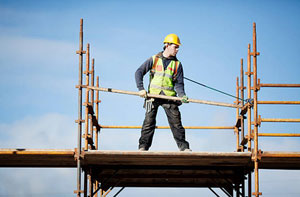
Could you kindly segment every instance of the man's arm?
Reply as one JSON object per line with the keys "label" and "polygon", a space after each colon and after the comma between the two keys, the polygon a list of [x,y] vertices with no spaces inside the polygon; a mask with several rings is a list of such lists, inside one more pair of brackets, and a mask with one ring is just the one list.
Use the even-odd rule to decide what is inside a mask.
{"label": "man's arm", "polygon": [[184,85],[184,76],[182,64],[180,63],[178,67],[176,79],[175,78],[174,85],[175,89],[179,97],[183,97],[183,96],[187,94],[185,94]]}
{"label": "man's arm", "polygon": [[153,65],[153,61],[152,57],[148,59],[136,70],[135,75],[136,84],[139,91],[146,89],[144,88],[143,79],[144,75],[150,70],[151,70],[151,69]]}

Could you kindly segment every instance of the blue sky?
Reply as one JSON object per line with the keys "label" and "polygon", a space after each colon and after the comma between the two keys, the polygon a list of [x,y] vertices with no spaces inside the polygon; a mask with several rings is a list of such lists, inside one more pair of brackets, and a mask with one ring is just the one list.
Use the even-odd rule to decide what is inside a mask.
{"label": "blue sky", "polygon": [[[134,72],[146,59],[162,50],[162,41],[169,32],[178,34],[182,43],[178,56],[184,67],[185,76],[228,93],[235,94],[236,77],[240,74],[240,59],[243,58],[246,66],[247,49],[248,42],[252,44],[252,23],[257,22],[258,50],[261,54],[258,58],[258,75],[262,83],[299,83],[300,19],[300,1],[285,1],[162,1],[143,2],[139,1],[12,1],[0,0],[0,86],[1,90],[0,99],[0,148],[76,148],[77,127],[74,121],[77,117],[77,91],[74,86],[78,83],[78,57],[75,52],[78,48],[79,28],[80,17],[84,19],[84,45],[91,43],[91,57],[95,58],[96,72],[100,77],[100,86],[133,91],[137,91],[134,79]],[[0,172],[0,196],[72,196],[76,185],[76,173],[74,169],[18,169],[2,168]],[[143,99],[132,96],[101,93],[100,124],[109,125],[141,125],[144,118]],[[183,124],[187,126],[231,126],[235,124],[235,109],[189,103],[180,107]],[[233,131],[187,130],[187,138],[193,151],[235,151],[235,138]],[[265,196],[282,196],[287,190],[289,196],[298,196],[300,192],[299,185],[299,171],[261,171],[260,188]],[[136,150],[140,130],[103,130],[100,136],[100,150]],[[214,196],[208,189],[146,189],[126,188],[119,196],[183,196]],[[300,142],[299,138],[260,138],[259,145],[262,150],[285,151],[300,151]],[[191,98],[232,103],[234,99],[185,81],[186,94]],[[300,118],[299,106],[259,106],[259,114],[264,118]],[[299,100],[300,89],[261,89],[259,93],[259,100]],[[169,130],[158,131],[155,135],[151,150],[178,151]],[[259,132],[276,132],[299,133],[299,124],[263,123]],[[167,120],[162,110],[159,110],[157,125],[167,125]]]}

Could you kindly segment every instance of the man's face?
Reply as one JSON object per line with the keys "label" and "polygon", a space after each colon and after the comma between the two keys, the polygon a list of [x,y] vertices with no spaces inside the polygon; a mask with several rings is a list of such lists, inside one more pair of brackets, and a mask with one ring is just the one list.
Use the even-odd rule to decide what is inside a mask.
{"label": "man's face", "polygon": [[176,56],[176,54],[177,54],[179,49],[179,45],[173,44],[169,45],[168,44],[168,49],[171,56]]}

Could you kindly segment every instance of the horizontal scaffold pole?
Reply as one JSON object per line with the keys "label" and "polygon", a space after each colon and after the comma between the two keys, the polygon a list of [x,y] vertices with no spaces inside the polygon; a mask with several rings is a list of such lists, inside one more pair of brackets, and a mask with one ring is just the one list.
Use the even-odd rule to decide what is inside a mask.
{"label": "horizontal scaffold pole", "polygon": [[258,135],[262,137],[300,137],[300,133],[297,134],[293,133],[259,133]]}
{"label": "horizontal scaffold pole", "polygon": [[[109,92],[123,94],[139,96],[139,94],[138,92],[119,90],[110,88],[106,88],[90,86],[84,86],[84,85],[81,87],[100,91]],[[212,105],[228,107],[235,108],[242,108],[240,107],[242,106],[228,103],[217,102],[202,100],[192,99],[188,99],[188,101],[192,103],[196,103]],[[170,96],[160,95],[148,94],[146,95],[150,98],[156,98],[170,100],[177,101],[181,101],[181,98],[179,97]]]}
{"label": "horizontal scaffold pole", "polygon": [[[188,129],[233,129],[236,127],[232,126],[186,126],[183,128]],[[139,126],[118,126],[104,125],[100,125],[100,128],[111,129],[140,129],[143,127]],[[170,129],[170,127],[168,126],[157,126],[154,128],[161,129]]]}
{"label": "horizontal scaffold pole", "polygon": [[259,101],[256,103],[261,104],[300,104],[300,101]]}
{"label": "horizontal scaffold pole", "polygon": [[262,117],[261,122],[300,122],[300,119],[282,119],[268,118],[269,119],[265,118],[263,118]]}
{"label": "horizontal scaffold pole", "polygon": [[262,84],[262,83],[258,85],[261,87],[297,87],[295,88],[300,87],[300,84]]}

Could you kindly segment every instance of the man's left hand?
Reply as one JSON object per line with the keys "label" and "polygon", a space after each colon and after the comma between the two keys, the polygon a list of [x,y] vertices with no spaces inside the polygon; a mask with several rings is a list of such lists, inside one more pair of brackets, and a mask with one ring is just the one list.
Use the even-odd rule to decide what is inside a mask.
{"label": "man's left hand", "polygon": [[184,103],[189,103],[188,98],[185,94],[181,99],[181,102]]}

